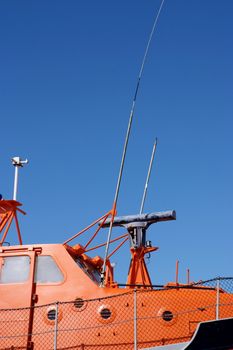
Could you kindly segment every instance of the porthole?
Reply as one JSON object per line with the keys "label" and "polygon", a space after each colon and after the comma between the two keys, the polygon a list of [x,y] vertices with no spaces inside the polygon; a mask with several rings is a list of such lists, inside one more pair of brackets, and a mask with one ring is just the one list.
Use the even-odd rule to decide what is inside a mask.
{"label": "porthole", "polygon": [[159,318],[160,321],[163,326],[170,327],[174,325],[177,321],[178,317],[176,311],[177,310],[169,310],[169,307],[161,307],[157,313],[156,313]]}
{"label": "porthole", "polygon": [[74,302],[74,304],[75,308],[79,309],[83,307],[84,305],[84,300],[81,298],[76,298]]}
{"label": "porthole", "polygon": [[73,302],[73,310],[77,312],[81,312],[85,310],[88,304],[88,302],[86,300],[79,296],[80,297],[76,297]]}
{"label": "porthole", "polygon": [[162,313],[162,317],[164,321],[168,322],[172,321],[173,317],[173,313],[170,311],[167,310]]}
{"label": "porthole", "polygon": [[48,320],[53,321],[56,319],[56,310],[54,309],[52,309],[47,312],[47,316]]}
{"label": "porthole", "polygon": [[98,322],[100,322],[104,324],[113,322],[116,316],[116,311],[114,307],[110,304],[103,304],[105,305],[101,305],[97,310],[97,318]]}
{"label": "porthole", "polygon": [[100,312],[101,317],[106,320],[107,319],[109,319],[110,318],[112,313],[111,313],[110,309],[106,308],[103,308]]}
{"label": "porthole", "polygon": [[56,314],[56,307],[53,305],[51,305],[51,306],[47,308],[43,314],[43,317],[44,321],[47,325],[54,326],[54,324],[56,321],[56,315],[57,317],[57,322],[60,322],[62,318],[63,314],[62,310],[62,306],[60,305],[58,306],[57,315]]}

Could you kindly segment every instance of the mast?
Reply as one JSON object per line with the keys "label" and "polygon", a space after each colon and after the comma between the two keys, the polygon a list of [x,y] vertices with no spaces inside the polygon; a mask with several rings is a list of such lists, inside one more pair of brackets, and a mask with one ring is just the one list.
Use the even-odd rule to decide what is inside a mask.
{"label": "mast", "polygon": [[13,200],[8,200],[2,199],[0,194],[0,236],[1,234],[0,243],[0,248],[4,243],[8,243],[5,241],[13,221],[15,222],[17,235],[18,236],[19,244],[21,245],[23,244],[19,225],[18,216],[17,214],[20,213],[24,215],[26,214],[20,207],[22,204],[17,201],[18,180],[19,174],[19,168],[25,166],[23,165],[28,164],[28,160],[23,160],[19,157],[15,157],[11,159],[12,164],[15,168],[14,185],[13,196]]}
{"label": "mast", "polygon": [[124,166],[128,143],[132,124],[134,113],[137,97],[144,68],[148,53],[151,43],[156,27],[163,5],[165,0],[162,0],[159,8],[157,12],[149,38],[147,44],[139,73],[132,105],[130,113],[128,125],[124,146],[123,151],[120,168],[115,193],[112,210],[112,215],[111,222],[109,228],[105,253],[101,276],[101,286],[104,286],[105,282],[105,276],[106,266],[109,248],[109,243],[110,243],[113,224],[116,211],[117,204],[121,182]]}
{"label": "mast", "polygon": [[148,185],[152,168],[153,163],[154,159],[155,152],[157,147],[157,137],[154,144],[151,157],[149,167],[147,176],[145,186],[143,195],[141,205],[139,214],[142,214],[144,207],[144,205],[147,193]]}
{"label": "mast", "polygon": [[12,164],[15,168],[14,186],[13,196],[13,200],[15,200],[17,199],[18,183],[19,172],[19,168],[23,167],[26,163],[27,165],[29,161],[27,159],[23,161],[20,157],[15,157],[13,158],[12,159]]}

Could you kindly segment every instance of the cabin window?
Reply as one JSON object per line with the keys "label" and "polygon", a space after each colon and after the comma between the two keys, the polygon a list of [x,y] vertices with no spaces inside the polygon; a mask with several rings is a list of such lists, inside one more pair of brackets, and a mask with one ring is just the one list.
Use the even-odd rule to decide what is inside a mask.
{"label": "cabin window", "polygon": [[78,266],[95,282],[100,283],[101,281],[101,276],[100,271],[96,269],[90,264],[81,260],[82,259],[76,258],[75,261]]}
{"label": "cabin window", "polygon": [[35,272],[35,276],[34,280],[36,283],[43,284],[58,283],[63,281],[64,277],[61,271],[58,266],[54,260],[51,256],[37,256],[36,259]]}
{"label": "cabin window", "polygon": [[12,256],[10,257],[5,257],[1,259],[0,272],[0,284],[17,283],[22,283],[28,280],[30,271],[30,257],[28,256]]}

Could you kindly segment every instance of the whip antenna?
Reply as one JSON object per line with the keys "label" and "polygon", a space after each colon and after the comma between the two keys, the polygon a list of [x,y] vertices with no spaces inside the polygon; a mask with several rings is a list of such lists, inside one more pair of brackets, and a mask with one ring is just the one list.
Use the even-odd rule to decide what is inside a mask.
{"label": "whip antenna", "polygon": [[128,126],[124,146],[123,151],[120,168],[118,177],[116,189],[113,203],[111,223],[110,224],[107,239],[104,261],[101,276],[101,285],[104,286],[104,280],[106,268],[107,256],[108,256],[109,244],[111,237],[112,230],[114,218],[116,210],[117,203],[119,192],[122,176],[126,154],[131,127],[134,114],[135,106],[140,83],[144,68],[146,60],[152,39],[153,35],[154,34],[159,17],[165,0],[162,0],[154,21],[153,25],[147,44],[140,69],[136,87],[134,96],[130,113]]}
{"label": "whip antenna", "polygon": [[150,177],[151,172],[154,159],[154,157],[157,145],[157,138],[156,138],[153,148],[151,157],[149,167],[147,176],[145,186],[143,195],[140,209],[140,214],[142,214],[144,207],[145,200],[146,198],[148,185]]}

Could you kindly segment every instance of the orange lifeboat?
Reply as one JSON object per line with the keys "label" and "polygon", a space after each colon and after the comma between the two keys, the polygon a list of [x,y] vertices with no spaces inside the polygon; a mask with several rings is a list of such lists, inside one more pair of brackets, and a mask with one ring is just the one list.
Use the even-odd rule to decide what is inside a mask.
{"label": "orange lifeboat", "polygon": [[[100,279],[103,260],[100,256],[91,257],[87,254],[96,247],[89,246],[93,239],[89,239],[86,245],[69,245],[70,238],[64,244],[45,244],[23,245],[17,218],[17,212],[25,213],[19,208],[21,204],[15,201],[0,200],[2,238],[0,252],[0,349],[117,349],[145,349],[150,348],[161,349],[181,349],[192,345],[194,349],[199,338],[206,339],[206,334],[216,334],[216,329],[223,329],[215,340],[215,344],[227,342],[227,347],[232,340],[226,333],[233,316],[233,278],[220,278],[204,282],[181,284],[177,281],[163,286],[153,286],[144,259],[144,254],[157,250],[146,241],[146,232],[149,226],[160,221],[174,220],[176,216],[174,211],[118,217],[113,217],[113,226],[123,226],[129,232],[111,241],[120,240],[119,248],[126,239],[130,241],[131,258],[127,280],[123,289],[114,279],[114,273],[109,254],[107,261],[104,282]],[[5,245],[7,234],[13,220],[15,220],[20,244],[15,246]],[[110,225],[112,212],[111,211],[89,226],[99,224],[92,238],[96,236],[100,230]],[[87,230],[85,229],[71,238],[75,238]]]}

